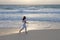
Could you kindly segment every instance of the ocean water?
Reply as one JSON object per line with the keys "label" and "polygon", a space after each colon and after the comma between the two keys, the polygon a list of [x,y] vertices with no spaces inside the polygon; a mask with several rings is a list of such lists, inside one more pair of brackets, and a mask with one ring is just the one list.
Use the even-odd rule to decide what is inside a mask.
{"label": "ocean water", "polygon": [[[27,21],[32,22],[30,21],[35,22],[39,22],[43,21],[50,22],[60,22],[60,5],[36,5],[32,6],[20,5],[0,5],[0,27],[12,27],[20,26],[20,22],[21,22],[23,16],[25,15],[27,17]],[[9,26],[9,25],[10,25],[11,26]]]}
{"label": "ocean water", "polygon": [[16,21],[21,20],[24,15],[27,17],[27,20],[32,21],[60,21],[60,5],[42,5],[32,6],[28,6],[16,5],[0,5],[0,21],[3,21],[1,20],[6,21],[4,20],[12,21]]}

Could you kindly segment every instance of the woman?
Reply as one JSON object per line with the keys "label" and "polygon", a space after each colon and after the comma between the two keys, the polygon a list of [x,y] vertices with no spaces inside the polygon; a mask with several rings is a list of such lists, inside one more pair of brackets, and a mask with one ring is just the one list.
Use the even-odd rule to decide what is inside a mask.
{"label": "woman", "polygon": [[23,25],[19,32],[20,32],[24,29],[25,29],[25,33],[27,33],[27,29],[26,24],[27,23],[26,20],[26,16],[23,16],[22,23],[23,21]]}

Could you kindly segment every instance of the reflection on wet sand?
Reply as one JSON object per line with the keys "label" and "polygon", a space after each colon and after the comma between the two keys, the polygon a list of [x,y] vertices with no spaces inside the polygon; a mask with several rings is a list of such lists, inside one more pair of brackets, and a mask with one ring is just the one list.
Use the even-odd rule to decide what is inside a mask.
{"label": "reflection on wet sand", "polygon": [[[45,29],[48,29],[49,30],[49,29],[60,29],[60,22],[33,22],[33,21],[29,22],[29,24],[27,24],[27,28],[29,32],[30,30],[45,30]],[[15,27],[2,27],[0,28],[0,35],[9,35],[10,34],[18,33],[20,29],[20,28],[21,27],[20,24],[15,24],[16,25]],[[24,32],[24,30],[22,32]],[[14,23],[16,23],[14,22]],[[13,23],[12,23],[13,24]],[[10,26],[10,25],[9,25]],[[18,26],[17,26],[18,25]]]}

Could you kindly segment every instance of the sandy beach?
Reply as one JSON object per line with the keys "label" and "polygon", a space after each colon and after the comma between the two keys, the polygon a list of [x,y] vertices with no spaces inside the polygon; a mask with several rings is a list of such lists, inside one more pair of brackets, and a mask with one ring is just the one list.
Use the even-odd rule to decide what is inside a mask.
{"label": "sandy beach", "polygon": [[[25,32],[19,33],[14,33],[10,32],[10,34],[5,35],[1,35],[0,33],[0,40],[60,40],[60,29],[49,29],[45,30],[32,30],[28,31],[28,34],[23,33]],[[5,32],[4,34],[6,34]],[[7,33],[8,33],[8,32],[7,31]]]}
{"label": "sandy beach", "polygon": [[60,40],[60,23],[58,22],[39,22],[41,23],[35,22],[37,23],[28,24],[28,31],[27,35],[24,31],[24,30],[20,33],[19,34],[19,29],[17,28],[6,28],[8,27],[4,28],[0,28],[0,40]]}

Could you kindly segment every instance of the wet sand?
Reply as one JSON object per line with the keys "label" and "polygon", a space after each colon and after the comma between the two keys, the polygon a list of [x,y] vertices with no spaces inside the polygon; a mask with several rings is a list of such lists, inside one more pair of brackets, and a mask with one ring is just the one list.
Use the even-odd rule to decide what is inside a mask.
{"label": "wet sand", "polygon": [[[46,29],[46,30],[29,30],[27,34],[25,32],[19,33],[20,32],[12,33],[12,32],[7,31],[3,33],[7,35],[2,35],[0,34],[0,40],[60,40],[60,29]],[[7,33],[9,32],[10,34],[6,34]],[[13,31],[11,30],[11,31]],[[0,33],[2,33],[0,32]],[[15,30],[14,30],[15,31]]]}
{"label": "wet sand", "polygon": [[24,31],[24,29],[20,34],[19,31],[21,29],[15,28],[6,28],[8,27],[4,28],[0,28],[0,40],[60,40],[60,23],[58,22],[41,22],[39,23],[38,22],[34,23],[28,24],[28,31],[27,35]]}

